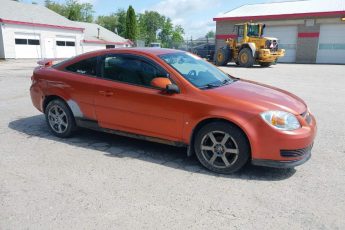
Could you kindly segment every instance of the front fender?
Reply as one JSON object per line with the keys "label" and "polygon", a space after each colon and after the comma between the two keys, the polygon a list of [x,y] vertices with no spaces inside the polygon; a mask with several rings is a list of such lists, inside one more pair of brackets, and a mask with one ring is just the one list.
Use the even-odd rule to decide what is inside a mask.
{"label": "front fender", "polygon": [[248,45],[252,52],[253,58],[255,56],[256,48],[256,44],[254,43],[248,43]]}
{"label": "front fender", "polygon": [[199,128],[199,125],[206,121],[219,120],[227,121],[236,125],[237,126],[244,132],[248,139],[250,145],[252,148],[252,143],[251,145],[252,140],[255,140],[256,134],[255,129],[254,131],[253,127],[250,122],[254,120],[255,116],[241,113],[225,111],[221,112],[217,112],[215,111],[209,115],[201,117],[186,125],[184,130],[183,135],[184,142],[189,144],[190,145],[191,145],[193,140],[193,136],[195,135],[195,131]]}

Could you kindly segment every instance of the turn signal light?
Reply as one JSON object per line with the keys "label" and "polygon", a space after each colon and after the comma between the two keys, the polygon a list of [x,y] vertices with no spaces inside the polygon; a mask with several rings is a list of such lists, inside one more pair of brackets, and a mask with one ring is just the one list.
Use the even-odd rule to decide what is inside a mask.
{"label": "turn signal light", "polygon": [[286,120],[280,117],[278,117],[274,115],[273,114],[272,119],[271,121],[272,125],[276,126],[279,125],[277,126],[282,126],[286,125],[285,121]]}

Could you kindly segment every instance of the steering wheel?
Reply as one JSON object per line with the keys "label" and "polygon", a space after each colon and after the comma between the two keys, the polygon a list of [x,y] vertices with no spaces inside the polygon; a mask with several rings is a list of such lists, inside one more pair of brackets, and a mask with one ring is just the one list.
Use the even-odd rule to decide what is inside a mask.
{"label": "steering wheel", "polygon": [[197,75],[197,72],[194,70],[190,70],[192,71],[189,71],[188,75],[187,73],[187,78],[191,79],[195,79]]}

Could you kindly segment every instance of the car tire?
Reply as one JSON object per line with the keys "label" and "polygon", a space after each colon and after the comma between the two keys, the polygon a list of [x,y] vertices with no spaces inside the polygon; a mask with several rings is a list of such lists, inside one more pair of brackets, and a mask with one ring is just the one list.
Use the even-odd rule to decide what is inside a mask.
{"label": "car tire", "polygon": [[48,103],[48,104],[45,110],[45,116],[47,124],[52,134],[53,134],[58,137],[63,138],[71,137],[73,133],[76,129],[76,124],[75,119],[72,112],[68,106],[65,102],[59,99],[55,99]]}
{"label": "car tire", "polygon": [[194,145],[196,155],[201,164],[208,169],[214,172],[224,174],[230,174],[235,172],[242,168],[248,161],[250,154],[250,147],[246,137],[242,130],[233,124],[225,122],[212,122],[201,128],[196,135]]}
{"label": "car tire", "polygon": [[254,58],[252,54],[252,51],[248,48],[244,48],[239,52],[238,59],[239,65],[242,67],[252,67],[254,63]]}

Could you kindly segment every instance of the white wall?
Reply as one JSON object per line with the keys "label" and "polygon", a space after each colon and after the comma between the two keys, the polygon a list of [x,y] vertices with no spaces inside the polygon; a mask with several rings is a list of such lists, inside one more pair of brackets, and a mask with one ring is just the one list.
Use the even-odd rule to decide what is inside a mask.
{"label": "white wall", "polygon": [[[81,44],[82,48],[82,52],[84,53],[98,50],[106,49],[106,44],[89,43],[83,43]],[[115,45],[115,48],[122,48],[126,47],[126,45]],[[129,45],[128,47],[130,47]]]}
{"label": "white wall", "polygon": [[15,33],[22,33],[35,34],[39,36],[40,38],[41,49],[42,53],[42,57],[45,58],[46,54],[45,47],[45,39],[53,39],[55,45],[56,37],[59,36],[71,37],[75,38],[75,46],[77,55],[82,53],[82,48],[81,50],[80,42],[83,38],[83,31],[70,30],[50,28],[19,25],[5,24],[7,25],[2,25],[2,31],[4,47],[4,53],[5,58],[16,58],[15,47]]}
{"label": "white wall", "polygon": [[5,58],[4,51],[3,41],[2,30],[2,24],[0,24],[0,58]]}
{"label": "white wall", "polygon": [[106,45],[104,44],[99,44],[87,43],[83,43],[81,44],[82,48],[82,52],[84,53],[98,50],[106,49]]}

